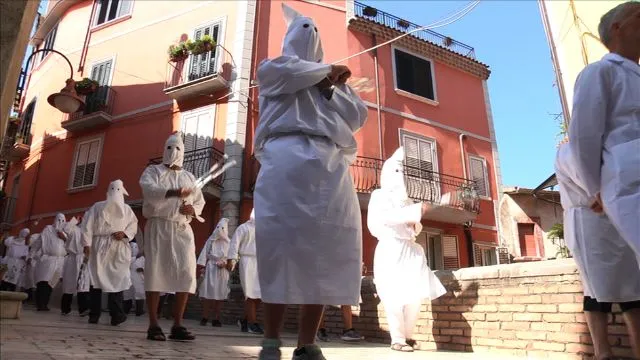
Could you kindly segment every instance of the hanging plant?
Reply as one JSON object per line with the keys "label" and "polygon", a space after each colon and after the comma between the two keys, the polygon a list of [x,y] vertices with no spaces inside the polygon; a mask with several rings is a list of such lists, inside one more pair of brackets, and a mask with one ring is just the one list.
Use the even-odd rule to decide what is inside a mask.
{"label": "hanging plant", "polygon": [[80,81],[76,82],[75,87],[76,92],[80,95],[88,95],[96,91],[100,84],[96,81],[88,78],[84,78]]}
{"label": "hanging plant", "polygon": [[370,17],[374,17],[377,16],[377,9],[374,8],[370,6],[366,6],[363,10],[363,15]]}
{"label": "hanging plant", "polygon": [[191,40],[187,41],[186,46],[190,52],[194,55],[198,55],[212,51],[216,44],[212,37],[208,35],[205,35],[200,38],[194,41]]}
{"label": "hanging plant", "polygon": [[452,38],[447,36],[447,37],[444,38],[443,41],[444,46],[447,47],[451,46],[453,42],[453,40]]}
{"label": "hanging plant", "polygon": [[175,45],[171,45],[168,50],[170,61],[174,62],[178,62],[183,61],[187,59],[189,55],[189,50],[187,47],[187,43],[185,42],[180,42],[179,44]]}
{"label": "hanging plant", "polygon": [[405,29],[409,27],[410,25],[410,23],[409,22],[405,20],[400,19],[397,21],[397,25],[401,28]]}

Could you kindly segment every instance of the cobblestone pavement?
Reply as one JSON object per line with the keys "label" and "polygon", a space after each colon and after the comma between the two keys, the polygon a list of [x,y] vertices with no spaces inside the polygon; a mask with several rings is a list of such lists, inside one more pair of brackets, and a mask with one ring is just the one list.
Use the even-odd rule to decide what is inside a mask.
{"label": "cobblestone pavement", "polygon": [[[178,359],[182,360],[199,359],[256,359],[259,351],[260,337],[239,332],[236,327],[228,326],[222,328],[202,327],[194,320],[186,320],[185,325],[196,334],[197,340],[191,343],[171,342],[151,342],[146,340],[146,317],[130,316],[127,322],[117,327],[108,325],[109,317],[105,312],[98,325],[87,324],[87,318],[81,318],[75,313],[65,317],[54,311],[47,313],[37,313],[30,307],[25,307],[21,320],[11,320],[3,319],[0,323],[0,359],[5,360],[80,359]],[[422,359],[437,360],[490,359],[495,360],[508,358],[487,355],[438,352],[416,352],[408,354],[390,351],[384,344],[373,344],[365,342],[354,344],[346,344],[336,339],[331,342],[322,344],[325,355],[329,360],[351,360],[356,359],[379,360],[409,360]],[[295,338],[289,333],[283,340],[286,346],[283,350],[283,360],[291,359]],[[162,325],[166,333],[169,330],[171,323],[165,320]]]}

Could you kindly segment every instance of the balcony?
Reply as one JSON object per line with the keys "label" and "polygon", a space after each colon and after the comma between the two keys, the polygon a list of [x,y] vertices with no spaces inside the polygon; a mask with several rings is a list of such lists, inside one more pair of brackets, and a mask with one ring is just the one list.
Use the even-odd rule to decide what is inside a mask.
{"label": "balcony", "polygon": [[8,123],[5,139],[2,145],[7,147],[4,153],[7,154],[6,160],[12,161],[20,161],[28,157],[30,150],[30,146],[32,137],[30,132],[31,130],[31,122],[30,118],[26,118],[20,123],[12,121]]}
{"label": "balcony", "polygon": [[67,115],[65,120],[60,125],[69,132],[77,132],[108,125],[112,122],[113,106],[116,96],[116,92],[109,86],[99,86],[96,91],[84,97],[85,105],[84,110]]}
{"label": "balcony", "polygon": [[12,197],[6,197],[0,201],[1,206],[0,209],[0,230],[6,230],[10,229],[13,223],[13,219],[17,201],[17,199]]}
{"label": "balcony", "polygon": [[[354,13],[355,17],[363,20],[370,21],[394,30],[404,33],[423,27],[421,26],[399,18],[395,16],[358,2],[354,0]],[[413,33],[408,36],[443,47],[468,58],[475,59],[475,52],[474,48],[466,44],[457,41],[447,36],[443,35],[431,30],[421,30]]]}
{"label": "balcony", "polygon": [[[192,151],[188,151],[184,153],[183,169],[192,173],[196,178],[196,179],[208,173],[211,168],[214,164],[224,162],[224,153],[219,150],[212,147],[208,147],[204,148],[198,149]],[[202,190],[205,196],[212,198],[220,198],[221,191],[224,178],[224,172],[222,175],[208,183]],[[162,157],[158,157],[150,160],[149,164],[162,164]]]}
{"label": "balcony", "polygon": [[[405,165],[404,170],[405,180],[408,196],[416,202],[427,202],[438,206],[425,215],[425,219],[447,223],[460,224],[475,220],[479,212],[479,197],[476,190],[476,185],[474,181],[458,177],[417,168]],[[350,171],[359,199],[361,208],[367,209],[371,193],[375,190],[380,188],[380,177],[384,160],[365,157],[358,157],[351,166]],[[260,164],[253,158],[253,181],[250,188],[253,192]]]}
{"label": "balcony", "polygon": [[220,45],[216,45],[212,51],[203,54],[195,55],[192,54],[184,60],[174,62],[170,61],[167,66],[167,76],[165,86],[164,93],[174,100],[180,101],[201,96],[207,96],[221,90],[229,87],[229,83],[232,71],[232,56],[225,48]]}

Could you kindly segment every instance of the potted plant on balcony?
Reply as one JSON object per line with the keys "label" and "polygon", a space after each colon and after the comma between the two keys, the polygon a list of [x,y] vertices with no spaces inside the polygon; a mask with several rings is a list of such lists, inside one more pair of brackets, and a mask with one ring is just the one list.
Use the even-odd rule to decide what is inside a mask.
{"label": "potted plant on balcony", "polygon": [[100,84],[96,81],[85,77],[80,81],[76,82],[75,87],[76,92],[80,95],[87,95],[91,94],[96,91],[99,85]]}
{"label": "potted plant on balcony", "polygon": [[370,6],[366,6],[363,10],[363,15],[370,17],[375,17],[377,14],[377,9],[374,8]]}
{"label": "potted plant on balcony", "polygon": [[178,62],[183,61],[187,59],[189,55],[189,50],[187,47],[187,43],[185,42],[180,42],[179,44],[175,45],[171,45],[168,50],[170,61],[174,62]]}
{"label": "potted plant on balcony", "polygon": [[407,21],[402,19],[400,19],[397,21],[397,25],[401,28],[405,29],[409,27],[410,25],[411,24]]}
{"label": "potted plant on balcony", "polygon": [[205,35],[198,39],[192,42],[191,40],[187,41],[186,45],[190,52],[194,55],[199,55],[211,51],[216,45],[216,43],[211,36]]}
{"label": "potted plant on balcony", "polygon": [[454,40],[450,37],[446,36],[443,40],[443,43],[445,47],[448,47],[452,45],[453,41]]}

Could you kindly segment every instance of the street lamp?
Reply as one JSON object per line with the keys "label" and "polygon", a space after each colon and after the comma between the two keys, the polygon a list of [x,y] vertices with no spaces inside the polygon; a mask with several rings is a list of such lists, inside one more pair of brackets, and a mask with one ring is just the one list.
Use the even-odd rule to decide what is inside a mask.
{"label": "street lamp", "polygon": [[26,71],[33,56],[41,52],[53,52],[58,54],[66,60],[70,68],[70,76],[66,81],[65,87],[60,90],[60,92],[52,94],[47,98],[49,104],[64,113],[72,113],[83,110],[85,105],[84,101],[78,96],[75,90],[75,82],[73,79],[73,68],[67,57],[59,51],[52,49],[40,49],[32,53],[27,60],[23,74],[23,76],[17,90],[18,95],[17,98],[20,99],[24,88],[24,84],[26,80]]}

